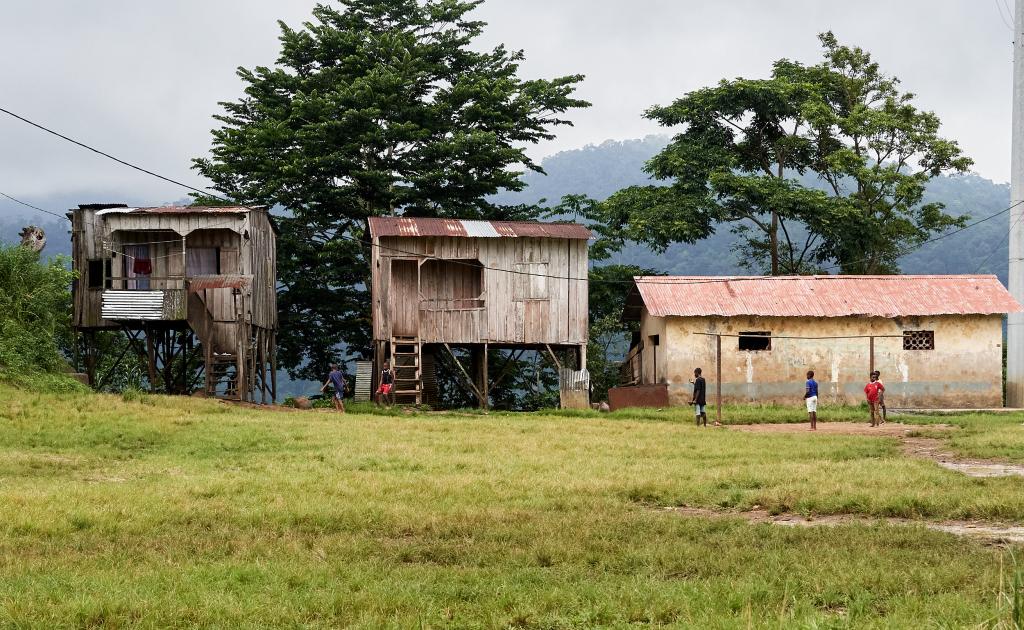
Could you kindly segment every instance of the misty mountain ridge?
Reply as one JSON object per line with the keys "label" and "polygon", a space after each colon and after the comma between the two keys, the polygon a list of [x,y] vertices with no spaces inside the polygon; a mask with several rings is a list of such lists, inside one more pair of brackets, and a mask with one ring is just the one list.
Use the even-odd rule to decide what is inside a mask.
{"label": "misty mountain ridge", "polygon": [[[566,194],[584,194],[600,200],[627,186],[658,183],[643,172],[644,163],[664,147],[671,138],[666,135],[650,135],[641,139],[613,140],[553,154],[540,163],[546,174],[528,172],[523,176],[527,186],[523,191],[499,193],[492,200],[504,204],[536,203],[555,204]],[[906,273],[935,274],[995,273],[1005,285],[1008,265],[1008,216],[988,221],[916,250],[901,259],[901,270]],[[606,262],[634,264],[674,275],[748,275],[750,271],[742,267],[733,246],[738,242],[727,225],[720,225],[712,236],[695,244],[675,244],[663,253],[655,253],[643,246],[629,246]],[[934,178],[928,185],[925,200],[944,202],[949,213],[959,216],[966,214],[977,220],[1003,210],[1009,205],[1010,192],[1008,184],[998,184],[975,174]],[[46,255],[70,254],[69,223],[56,217],[32,211],[0,197],[0,242],[18,242],[21,229],[29,223],[42,227],[47,233]],[[155,205],[151,202],[114,194],[84,193],[80,195],[64,193],[26,201],[58,213],[82,203],[102,201],[121,202],[131,205]],[[801,177],[806,186],[823,187],[814,175]],[[182,198],[170,203],[187,204],[189,199]]]}
{"label": "misty mountain ridge", "polygon": [[[495,201],[502,203],[544,203],[554,206],[565,194],[584,194],[601,201],[625,186],[659,184],[643,171],[643,165],[670,141],[669,135],[650,135],[640,139],[619,141],[611,140],[577,149],[560,152],[544,159],[541,164],[546,174],[528,172],[523,179],[529,186],[519,193],[508,192],[495,196]],[[911,274],[960,274],[993,273],[1006,285],[1008,262],[1008,216],[1001,216],[935,242],[927,244],[900,259],[901,272]],[[656,253],[644,246],[629,245],[609,260],[598,263],[634,264],[672,275],[751,275],[751,271],[740,265],[740,258],[733,247],[739,242],[727,224],[719,224],[713,236],[693,244],[674,244],[662,253]],[[939,176],[928,183],[924,202],[944,202],[947,212],[955,216],[969,215],[975,221],[1003,210],[1010,205],[1010,188],[1008,184],[999,184],[975,174]],[[807,187],[825,189],[825,185],[812,172],[797,178]]]}

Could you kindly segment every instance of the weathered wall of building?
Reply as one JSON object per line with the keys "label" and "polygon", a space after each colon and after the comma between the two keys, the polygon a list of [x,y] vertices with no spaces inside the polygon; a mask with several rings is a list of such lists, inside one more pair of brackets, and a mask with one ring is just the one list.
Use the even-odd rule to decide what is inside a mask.
{"label": "weathered wall of building", "polygon": [[[640,324],[646,341],[651,334],[661,334],[655,367],[654,354],[646,347],[643,358],[645,381],[667,383],[671,405],[686,405],[690,399],[693,367],[701,367],[708,382],[709,404],[715,388],[715,337],[696,333],[736,334],[749,331],[770,331],[773,337],[771,351],[739,351],[737,337],[722,337],[722,390],[724,402],[746,402],[796,404],[802,399],[806,370],[815,370],[822,403],[860,403],[869,371],[869,339],[783,339],[779,336],[823,337],[847,335],[899,335],[895,337],[875,337],[875,366],[887,388],[886,400],[890,407],[928,407],[973,408],[1001,406],[1002,350],[1002,315],[948,316],[894,319],[849,317],[839,318],[781,318],[759,317],[721,318],[650,318],[645,313]],[[934,330],[935,350],[903,350],[902,332],[906,330]]]}

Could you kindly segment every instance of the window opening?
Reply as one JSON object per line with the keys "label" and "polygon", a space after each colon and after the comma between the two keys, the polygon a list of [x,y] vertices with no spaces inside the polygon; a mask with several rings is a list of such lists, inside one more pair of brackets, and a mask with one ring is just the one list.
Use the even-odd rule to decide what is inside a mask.
{"label": "window opening", "polygon": [[771,333],[768,331],[745,331],[739,333],[738,342],[738,349],[742,351],[767,351],[771,350]]}

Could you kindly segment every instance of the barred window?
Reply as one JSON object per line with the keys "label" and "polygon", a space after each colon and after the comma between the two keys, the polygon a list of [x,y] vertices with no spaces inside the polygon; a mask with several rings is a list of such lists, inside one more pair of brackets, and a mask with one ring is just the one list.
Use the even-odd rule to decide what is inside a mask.
{"label": "barred window", "polygon": [[926,330],[903,331],[903,350],[934,350],[934,331]]}

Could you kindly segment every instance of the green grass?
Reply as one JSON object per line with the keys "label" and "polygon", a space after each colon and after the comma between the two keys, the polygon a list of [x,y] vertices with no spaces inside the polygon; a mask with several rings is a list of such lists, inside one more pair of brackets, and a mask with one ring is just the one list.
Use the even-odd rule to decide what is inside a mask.
{"label": "green grass", "polygon": [[[711,628],[974,626],[1004,615],[1008,561],[1001,550],[926,529],[878,524],[802,529],[683,517],[656,508],[665,505],[687,505],[934,519],[969,517],[1024,520],[1024,479],[970,479],[925,461],[904,459],[894,439],[820,435],[762,435],[692,427],[686,410],[636,413],[440,414],[387,410],[387,414],[259,411],[196,399],[29,392],[0,385],[0,627],[533,627],[537,628],[670,625]],[[962,424],[959,448],[984,450],[991,432],[1010,458],[1024,449],[1018,418],[960,416],[940,420]],[[729,418],[780,418],[791,411],[729,409]]]}

